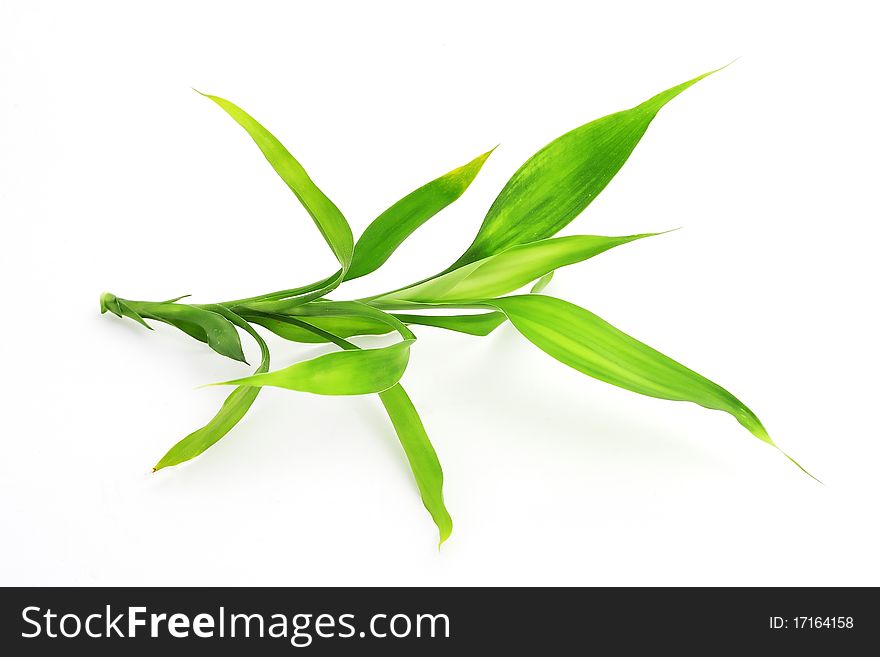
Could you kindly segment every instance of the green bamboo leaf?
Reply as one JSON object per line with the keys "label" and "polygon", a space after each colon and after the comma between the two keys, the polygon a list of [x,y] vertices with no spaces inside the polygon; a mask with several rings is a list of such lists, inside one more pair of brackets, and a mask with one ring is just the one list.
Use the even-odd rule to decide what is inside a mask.
{"label": "green bamboo leaf", "polygon": [[319,281],[303,286],[296,288],[283,290],[270,293],[224,302],[223,305],[230,308],[236,308],[250,303],[262,301],[286,299],[296,297],[303,297],[317,291],[321,291],[321,295],[326,294],[325,290],[339,285],[341,270],[337,270],[334,274]]}
{"label": "green bamboo leaf", "polygon": [[552,279],[555,271],[550,271],[550,272],[541,277],[538,281],[537,280],[531,289],[531,294],[536,294],[541,292],[548,286]]}
{"label": "green bamboo leaf", "polygon": [[297,391],[326,395],[356,395],[381,392],[396,384],[402,376],[408,362],[411,340],[406,340],[383,348],[336,352],[298,363],[283,369],[210,385],[274,386]]}
{"label": "green bamboo leaf", "polygon": [[167,467],[181,464],[198,456],[225,436],[245,415],[258,395],[260,388],[242,386],[235,389],[227,398],[216,415],[203,427],[191,433],[172,447],[153,468],[154,472]]}
{"label": "green bamboo leaf", "polygon": [[142,318],[158,320],[173,326],[193,337],[207,344],[218,353],[241,362],[246,362],[242,349],[240,337],[234,325],[227,319],[218,313],[198,307],[179,303],[120,300],[117,301]]}
{"label": "green bamboo leaf", "polygon": [[353,236],[348,222],[336,206],[315,184],[301,165],[281,143],[267,130],[246,112],[228,100],[208,94],[201,94],[213,101],[228,113],[252,138],[273,168],[300,201],[312,218],[340,263],[345,270],[350,265],[353,251]]}
{"label": "green bamboo leaf", "polygon": [[[532,343],[561,362],[589,376],[640,394],[663,399],[692,402],[704,407],[727,412],[756,437],[767,444],[777,447],[756,415],[744,404],[725,389],[690,369],[617,329],[589,311],[568,302],[546,295],[521,295],[487,301],[486,305],[493,306],[504,312],[517,330]],[[792,462],[809,475],[798,463],[786,455]]]}
{"label": "green bamboo leaf", "polygon": [[398,384],[378,394],[391,420],[407,458],[416,481],[424,505],[432,517],[440,533],[440,545],[450,537],[452,529],[452,520],[445,506],[443,495],[443,472],[436,453],[425,430],[422,422],[411,400],[401,385]]}
{"label": "green bamboo leaf", "polygon": [[[383,335],[395,330],[390,324],[358,316],[295,316],[275,314],[260,314],[252,313],[244,316],[249,321],[262,326],[283,338],[300,343],[325,343],[334,341],[315,332],[314,328],[321,329],[342,338],[365,335]],[[506,320],[505,314],[498,312],[462,315],[427,315],[392,313],[393,317],[405,324],[410,324],[436,327],[477,336],[486,336]]]}
{"label": "green bamboo leaf", "polygon": [[392,313],[392,315],[407,324],[425,325],[454,331],[476,336],[486,336],[506,320],[506,316],[500,312],[489,312],[465,315],[420,315],[397,313]]}
{"label": "green bamboo leaf", "polygon": [[351,280],[371,273],[385,263],[390,256],[414,231],[439,212],[459,198],[473,181],[492,151],[490,150],[464,165],[417,189],[387,209],[368,226],[355,245],[352,263],[345,280]]}
{"label": "green bamboo leaf", "polygon": [[608,237],[584,235],[547,239],[512,247],[498,254],[470,263],[448,273],[415,285],[374,299],[378,303],[399,301],[432,302],[477,299],[499,296],[517,289],[559,268],[588,259],[617,246],[656,234],[641,234],[621,237]]}
{"label": "green bamboo leaf", "polygon": [[414,341],[416,337],[410,329],[402,322],[392,315],[383,311],[358,301],[336,301],[322,300],[303,305],[296,305],[287,309],[288,313],[302,317],[360,317],[384,323],[399,333],[404,340]]}
{"label": "green bamboo leaf", "polygon": [[622,167],[660,109],[669,101],[700,80],[716,71],[712,71],[658,94],[636,107],[601,118],[573,130],[551,142],[526,161],[507,183],[490,208],[473,243],[448,271],[497,253],[511,246],[535,241],[552,236],[569,223],[589,205]]}
{"label": "green bamboo leaf", "polygon": [[[166,467],[177,465],[198,456],[212,446],[227,434],[244,416],[250,408],[260,391],[260,387],[238,386],[227,398],[216,415],[203,427],[191,433],[174,445],[153,468],[154,472]],[[248,332],[259,345],[261,352],[261,362],[255,373],[263,373],[268,371],[270,363],[270,354],[265,341],[245,322],[225,309],[217,310],[228,319]]]}
{"label": "green bamboo leaf", "polygon": [[[308,323],[315,327],[319,328],[344,338],[361,335],[383,335],[395,330],[387,323],[364,317],[330,316],[332,317],[310,317]],[[278,314],[269,314],[249,313],[244,316],[253,323],[260,325],[287,340],[304,343],[323,343],[329,340],[302,326],[303,320],[290,316]]]}
{"label": "green bamboo leaf", "polygon": [[[412,402],[401,385],[397,383],[379,395],[406,455],[421,495],[422,501],[438,528],[440,536],[440,545],[450,536],[452,528],[452,520],[445,506],[443,495],[443,473],[436,453]],[[349,352],[360,350],[358,346],[338,336],[306,323],[302,321],[303,327],[314,332],[321,338]]]}

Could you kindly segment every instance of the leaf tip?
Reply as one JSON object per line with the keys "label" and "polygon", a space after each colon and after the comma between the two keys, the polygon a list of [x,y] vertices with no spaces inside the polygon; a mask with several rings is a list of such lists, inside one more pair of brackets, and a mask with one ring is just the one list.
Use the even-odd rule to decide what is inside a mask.
{"label": "leaf tip", "polygon": [[185,298],[191,297],[193,295],[189,294],[185,294],[167,300],[163,303],[176,303]]}
{"label": "leaf tip", "polygon": [[780,449],[780,452],[799,469],[815,481],[821,485],[825,486],[824,482],[823,482],[813,475],[808,471],[793,458],[784,451]]}
{"label": "leaf tip", "polygon": [[172,459],[169,459],[170,452],[164,455],[156,465],[154,465],[151,471],[151,474],[155,474],[162,470],[172,466],[179,465],[180,461],[176,461]]}
{"label": "leaf tip", "polygon": [[493,153],[501,144],[497,144],[487,151],[476,157],[470,164],[470,166],[475,166],[478,172]]}
{"label": "leaf tip", "polygon": [[218,352],[225,355],[234,360],[245,364],[250,365],[247,360],[241,348],[240,343],[235,348],[225,349]]}
{"label": "leaf tip", "polygon": [[711,70],[696,77],[659,93],[632,109],[648,112],[652,118],[670,101],[698,82],[726,68],[736,61],[736,59],[721,67]]}
{"label": "leaf tip", "polygon": [[440,528],[440,534],[437,548],[440,553],[443,544],[450,538],[452,531],[451,523],[448,527]]}

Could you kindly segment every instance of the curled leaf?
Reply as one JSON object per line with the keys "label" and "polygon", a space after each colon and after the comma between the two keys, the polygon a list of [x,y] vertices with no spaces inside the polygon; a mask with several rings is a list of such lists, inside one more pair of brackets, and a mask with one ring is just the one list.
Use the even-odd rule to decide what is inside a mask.
{"label": "curled leaf", "polygon": [[101,313],[103,314],[109,311],[119,317],[128,317],[151,331],[152,327],[144,321],[143,317],[135,311],[123,300],[110,293],[103,293],[100,298],[100,305]]}
{"label": "curled leaf", "polygon": [[154,319],[172,325],[198,340],[207,344],[218,353],[241,362],[246,362],[242,349],[240,337],[234,325],[226,318],[218,313],[195,306],[171,302],[153,302],[117,300],[140,318]]}

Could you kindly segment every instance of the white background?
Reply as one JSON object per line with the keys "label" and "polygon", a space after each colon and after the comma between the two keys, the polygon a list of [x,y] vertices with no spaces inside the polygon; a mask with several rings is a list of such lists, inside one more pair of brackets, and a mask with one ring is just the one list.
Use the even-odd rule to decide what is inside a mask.
{"label": "white background", "polygon": [[[5,2],[0,7],[0,216],[2,220],[2,419],[0,584],[277,584],[878,585],[878,318],[877,24],[866,3],[320,2]],[[467,195],[417,232],[380,272],[340,290],[335,298],[352,298],[415,280],[445,267],[468,245],[492,200],[515,169],[540,146],[577,125],[627,106],[737,57],[736,64],[687,91],[663,110],[621,173],[566,233],[624,234],[684,227],[676,233],[633,244],[558,273],[548,292],[576,302],[732,390],[757,412],[777,442],[828,484],[820,487],[722,413],[638,396],[589,379],[541,354],[508,326],[483,339],[423,328],[405,379],[443,463],[454,535],[441,549],[378,398],[322,398],[268,388],[236,430],[195,462],[151,476],[150,468],[169,446],[211,417],[228,390],[194,388],[248,371],[166,326],[152,332],[97,311],[100,292],[157,300],[191,292],[196,301],[217,301],[306,283],[333,271],[336,263],[309,219],[239,127],[190,86],[239,102],[285,143],[360,232],[385,207],[418,186],[501,142]],[[322,352],[276,339],[271,342],[276,367]]]}

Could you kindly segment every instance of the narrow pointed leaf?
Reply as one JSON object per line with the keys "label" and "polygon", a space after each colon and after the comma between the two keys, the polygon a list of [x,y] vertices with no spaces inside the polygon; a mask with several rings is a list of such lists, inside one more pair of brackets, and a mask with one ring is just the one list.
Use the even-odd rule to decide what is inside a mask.
{"label": "narrow pointed leaf", "polygon": [[227,307],[234,308],[255,302],[271,300],[276,300],[303,296],[319,290],[324,291],[329,285],[337,284],[341,271],[337,271],[328,277],[319,281],[303,286],[296,288],[283,290],[251,297],[230,301],[223,303]]}
{"label": "narrow pointed leaf", "polygon": [[[218,413],[203,427],[191,433],[174,445],[160,460],[154,467],[154,471],[167,467],[177,465],[198,456],[225,436],[244,416],[250,408],[260,391],[259,387],[239,386],[227,397]],[[229,319],[247,331],[259,345],[261,352],[261,362],[255,373],[267,372],[270,364],[270,355],[267,345],[257,333],[243,321],[239,322],[226,315]]]}
{"label": "narrow pointed leaf", "polygon": [[345,272],[345,268],[343,267],[321,287],[304,293],[283,298],[266,300],[245,303],[240,306],[236,306],[236,310],[242,311],[246,314],[250,309],[256,308],[263,311],[270,312],[277,312],[281,309],[290,309],[294,307],[306,304],[312,301],[323,297],[331,292],[341,285],[344,280]]}
{"label": "narrow pointed leaf", "polygon": [[[308,323],[314,326],[344,338],[361,335],[381,335],[386,334],[394,330],[389,324],[368,318],[360,317],[332,316],[334,317],[308,317]],[[247,320],[262,326],[285,339],[303,343],[325,343],[327,339],[302,326],[304,320],[278,314],[247,314]]]}
{"label": "narrow pointed leaf", "polygon": [[[344,338],[365,335],[382,335],[394,331],[393,327],[389,324],[358,316],[291,316],[275,314],[249,314],[245,317],[253,323],[261,325],[281,337],[292,341],[304,343],[324,343],[333,341],[315,332],[315,327]],[[430,326],[478,336],[486,336],[507,319],[502,312],[491,312],[463,315],[427,315],[392,313],[393,317],[406,324]],[[305,327],[306,322],[311,328]]]}
{"label": "narrow pointed leaf", "polygon": [[[398,383],[379,394],[408,460],[423,502],[439,531],[441,545],[450,536],[452,529],[452,520],[445,506],[443,495],[443,474],[439,460],[415,408],[403,387]],[[344,339],[317,327],[304,323],[304,327],[349,352],[358,351],[359,347]]]}
{"label": "narrow pointed leaf", "polygon": [[408,360],[411,341],[403,341],[383,348],[336,352],[298,363],[279,370],[258,374],[212,385],[274,386],[297,391],[326,395],[356,395],[381,392],[396,384],[404,373]]}
{"label": "narrow pointed leaf", "polygon": [[605,187],[624,164],[660,109],[674,97],[711,73],[707,73],[657,95],[634,108],[613,114],[588,123],[565,134],[544,147],[523,164],[504,187],[489,210],[473,243],[448,271],[497,253],[511,246],[551,237],[581,213]]}
{"label": "narrow pointed leaf", "polygon": [[398,384],[378,394],[391,420],[410,465],[422,498],[423,504],[432,517],[440,532],[440,545],[450,536],[452,529],[452,520],[445,506],[443,495],[443,472],[436,453],[425,430],[422,422],[412,402],[402,386]]}
{"label": "narrow pointed leaf", "polygon": [[643,395],[670,400],[689,401],[711,409],[721,410],[730,414],[756,437],[769,444],[775,445],[756,415],[739,400],[725,389],[679,363],[617,329],[592,313],[566,301],[543,295],[523,295],[496,299],[486,302],[505,313],[516,329],[535,345],[558,360],[592,377]]}
{"label": "narrow pointed leaf", "polygon": [[305,207],[344,269],[350,264],[353,250],[353,236],[348,222],[336,206],[315,184],[301,165],[281,143],[267,130],[246,112],[228,100],[212,95],[202,94],[213,101],[228,113],[252,138],[273,168]]}
{"label": "narrow pointed leaf", "polygon": [[492,151],[488,151],[470,162],[430,182],[409,194],[386,210],[370,224],[355,245],[352,263],[345,280],[351,280],[373,272],[386,262],[392,253],[419,227],[462,195],[474,179]]}
{"label": "narrow pointed leaf", "polygon": [[392,313],[395,317],[407,324],[412,324],[436,327],[476,336],[485,336],[493,331],[506,320],[506,316],[500,312],[490,312],[465,315],[418,315],[398,313]]}
{"label": "narrow pointed leaf", "polygon": [[378,302],[400,300],[422,302],[443,302],[484,298],[499,296],[518,289],[556,269],[588,259],[617,246],[653,235],[649,233],[622,237],[608,237],[584,235],[547,239],[512,247],[500,253],[463,266],[455,270],[419,284],[376,298]]}
{"label": "narrow pointed leaf", "polygon": [[291,314],[306,317],[361,317],[385,323],[398,332],[404,340],[415,340],[416,336],[403,322],[390,314],[359,301],[318,301],[304,305],[298,305],[287,310]]}
{"label": "narrow pointed leaf", "polygon": [[218,412],[209,423],[188,435],[170,449],[154,467],[153,471],[157,471],[163,468],[180,464],[198,456],[217,442],[236,426],[248,411],[259,392],[260,388],[240,386],[236,388],[226,399]]}

